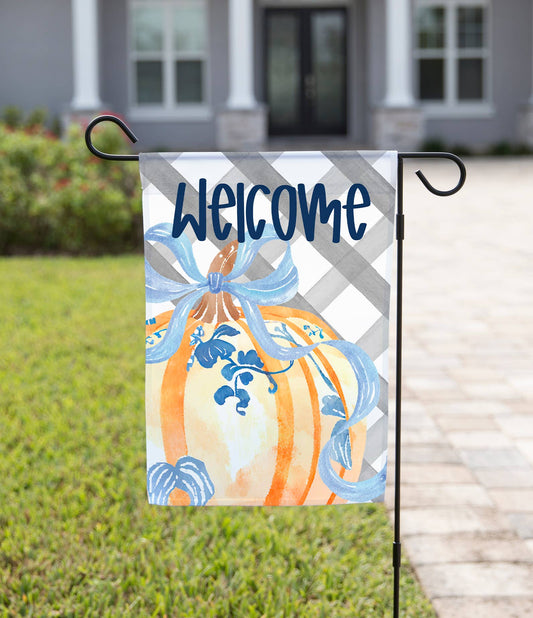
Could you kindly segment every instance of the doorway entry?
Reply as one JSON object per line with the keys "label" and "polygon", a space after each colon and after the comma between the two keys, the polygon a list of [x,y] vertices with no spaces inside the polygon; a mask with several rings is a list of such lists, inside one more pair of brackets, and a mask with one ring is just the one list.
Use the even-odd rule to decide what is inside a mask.
{"label": "doorway entry", "polygon": [[277,8],[265,10],[265,59],[266,97],[269,108],[269,134],[274,135],[337,135],[346,134],[346,90],[346,8]]}

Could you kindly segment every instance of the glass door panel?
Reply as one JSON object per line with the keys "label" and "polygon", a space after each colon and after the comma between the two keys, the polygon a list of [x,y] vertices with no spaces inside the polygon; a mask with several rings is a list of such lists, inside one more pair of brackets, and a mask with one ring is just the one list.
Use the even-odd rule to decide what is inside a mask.
{"label": "glass door panel", "polygon": [[278,131],[289,130],[300,123],[300,66],[301,62],[300,29],[300,22],[298,12],[276,11],[269,14],[267,21],[267,93],[272,129]]}
{"label": "glass door panel", "polygon": [[269,109],[269,129],[271,134],[341,134],[346,132],[346,14],[345,9],[303,9],[268,9],[265,14],[266,34],[265,38],[266,82],[266,96]]}
{"label": "glass door panel", "polygon": [[315,86],[313,110],[313,122],[316,127],[328,133],[345,132],[346,104],[345,30],[345,18],[344,11],[315,11],[311,15],[311,48],[312,60],[311,67]]}

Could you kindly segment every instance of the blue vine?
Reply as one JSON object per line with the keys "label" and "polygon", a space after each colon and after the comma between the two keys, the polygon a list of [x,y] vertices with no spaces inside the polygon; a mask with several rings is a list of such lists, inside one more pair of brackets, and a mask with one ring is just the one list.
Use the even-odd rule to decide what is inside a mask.
{"label": "blue vine", "polygon": [[213,395],[215,402],[222,406],[229,397],[237,397],[236,412],[244,417],[250,401],[250,395],[245,387],[253,381],[255,373],[266,376],[270,383],[268,392],[272,394],[276,392],[278,388],[277,381],[271,376],[288,371],[293,365],[295,361],[290,361],[288,366],[278,371],[270,372],[263,369],[264,364],[254,349],[245,352],[240,350],[235,361],[233,354],[236,350],[234,345],[222,337],[234,337],[241,332],[225,323],[216,328],[209,340],[203,341],[205,333],[202,326],[197,327],[191,336],[189,345],[194,348],[187,364],[187,372],[191,369],[196,359],[202,367],[209,368],[213,367],[219,359],[227,361],[221,370],[221,374],[231,385],[224,385],[217,389]]}
{"label": "blue vine", "polygon": [[[268,392],[272,394],[278,390],[278,384],[273,376],[290,371],[295,361],[291,360],[286,368],[272,372],[265,370],[263,362],[253,348],[245,352],[241,350],[237,352],[236,348],[227,338],[234,337],[241,332],[228,324],[223,324],[216,328],[209,339],[204,340],[205,332],[201,325],[191,334],[189,344],[193,349],[186,368],[190,370],[197,361],[203,368],[212,368],[219,360],[226,361],[219,371],[228,383],[218,388],[213,395],[214,401],[219,405],[223,405],[230,396],[236,398],[235,410],[240,416],[245,416],[251,398],[246,387],[253,381],[255,374],[265,375],[270,384]],[[332,394],[322,397],[321,413],[326,416],[333,416],[339,419],[332,431],[333,441],[332,458],[348,470],[352,468],[351,441],[349,429],[341,430],[340,426],[347,417],[345,408],[337,390],[311,352],[307,358],[313,363],[322,379]],[[295,346],[301,346],[284,323],[273,322],[273,337],[287,341]],[[323,338],[323,332],[320,327],[304,324],[304,332]]]}
{"label": "blue vine", "polygon": [[319,335],[320,339],[324,339],[323,329],[317,326],[312,327],[308,324],[304,324],[303,327],[304,331],[309,331],[307,332],[311,335]]}
{"label": "blue vine", "polygon": [[[277,324],[274,330],[274,337],[288,341],[298,347],[300,345],[294,338],[288,330],[286,325],[283,323],[275,323]],[[309,357],[317,369],[320,375],[328,387],[332,390],[336,392],[334,386],[330,380],[323,371],[311,353]],[[304,325],[304,330],[308,330],[305,327],[309,325]],[[308,327],[309,329],[312,327]]]}
{"label": "blue vine", "polygon": [[163,338],[163,334],[167,331],[167,328],[162,328],[164,329],[157,330],[150,335],[146,337],[146,343],[148,346],[152,346],[156,343],[156,339],[161,339]]}

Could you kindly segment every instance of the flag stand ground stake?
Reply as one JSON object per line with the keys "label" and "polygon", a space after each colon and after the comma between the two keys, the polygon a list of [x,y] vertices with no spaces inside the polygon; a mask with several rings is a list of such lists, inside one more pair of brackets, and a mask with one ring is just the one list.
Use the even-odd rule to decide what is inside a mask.
{"label": "flag stand ground stake", "polygon": [[[403,263],[404,218],[403,207],[403,163],[405,159],[448,159],[453,161],[458,165],[460,172],[460,178],[455,187],[450,190],[443,191],[432,186],[420,170],[415,173],[428,191],[439,196],[449,196],[454,194],[462,188],[466,177],[466,169],[460,158],[450,153],[431,152],[399,152],[398,156],[397,169],[397,203],[396,226],[397,252],[397,307],[396,330],[396,391],[395,396],[396,406],[395,449],[395,479],[393,561],[394,584],[393,593],[393,618],[399,618],[401,551],[400,528],[400,492],[401,470],[401,412],[402,348]],[[103,159],[117,161],[139,161],[139,156],[135,154],[121,155],[104,153],[93,146],[91,138],[92,129],[99,123],[105,121],[110,121],[118,125],[133,143],[137,142],[137,138],[125,123],[120,119],[112,115],[101,115],[92,120],[87,127],[85,134],[85,139],[88,149],[96,156]]]}

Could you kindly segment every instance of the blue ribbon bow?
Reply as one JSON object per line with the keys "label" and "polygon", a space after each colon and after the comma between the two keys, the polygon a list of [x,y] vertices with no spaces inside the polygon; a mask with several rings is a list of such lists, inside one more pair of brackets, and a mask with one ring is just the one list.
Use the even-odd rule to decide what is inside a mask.
{"label": "blue ribbon bow", "polygon": [[[146,351],[146,363],[158,363],[168,360],[177,350],[181,342],[189,313],[201,296],[207,292],[217,293],[228,292],[247,305],[243,310],[247,318],[246,312],[260,304],[264,306],[280,305],[295,296],[298,286],[298,272],[292,260],[289,245],[281,262],[275,270],[264,278],[249,283],[239,283],[232,281],[245,273],[260,249],[267,242],[279,239],[272,226],[266,226],[262,238],[258,240],[247,239],[245,243],[240,243],[234,265],[230,273],[226,277],[219,272],[209,273],[206,278],[199,271],[195,262],[191,243],[184,234],[177,238],[172,237],[172,228],[170,224],[164,223],[152,227],[145,235],[146,241],[156,241],[163,244],[170,249],[186,273],[195,283],[181,283],[168,279],[159,273],[146,260],[146,298],[148,302],[178,301],[164,338],[158,345]],[[252,322],[257,321],[252,317]]]}
{"label": "blue ribbon bow", "polygon": [[335,438],[366,417],[377,405],[379,398],[379,376],[373,363],[366,353],[355,344],[341,340],[322,341],[307,346],[287,347],[279,345],[268,331],[258,305],[270,306],[283,304],[295,296],[298,288],[298,271],[292,260],[289,243],[282,260],[275,270],[264,278],[246,283],[239,283],[234,281],[246,272],[262,246],[268,242],[279,239],[272,225],[266,225],[262,237],[256,240],[248,236],[244,242],[239,244],[235,263],[230,273],[225,276],[218,272],[203,276],[196,265],[190,241],[184,234],[177,238],[172,237],[172,227],[170,223],[163,223],[150,228],[145,235],[145,240],[160,243],[170,249],[185,272],[194,283],[181,283],[168,279],[155,270],[146,259],[146,298],[148,302],[178,301],[164,336],[160,343],[146,350],[146,363],[157,363],[166,361],[176,352],[181,342],[191,310],[206,292],[228,292],[238,300],[252,334],[265,353],[276,359],[290,361],[304,357],[320,345],[330,346],[340,351],[347,359],[356,377],[359,389],[356,404],[349,418],[338,422],[319,456],[318,469],[323,482],[340,497],[352,502],[364,502],[380,496],[385,490],[386,464],[378,474],[364,481],[350,482],[341,478],[330,463],[334,458]]}

